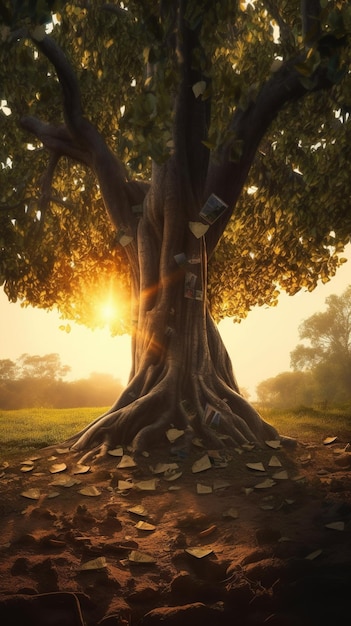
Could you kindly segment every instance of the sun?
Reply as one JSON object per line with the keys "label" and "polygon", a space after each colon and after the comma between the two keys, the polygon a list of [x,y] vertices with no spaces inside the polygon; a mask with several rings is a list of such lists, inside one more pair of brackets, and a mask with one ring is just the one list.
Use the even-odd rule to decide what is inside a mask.
{"label": "sun", "polygon": [[110,301],[106,301],[100,305],[100,312],[101,320],[106,324],[108,324],[114,320],[118,317],[118,308],[114,302]]}

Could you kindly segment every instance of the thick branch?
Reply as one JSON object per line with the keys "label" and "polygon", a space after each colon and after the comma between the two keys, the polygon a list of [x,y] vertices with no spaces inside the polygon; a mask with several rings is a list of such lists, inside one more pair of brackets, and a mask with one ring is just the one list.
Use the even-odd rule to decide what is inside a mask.
{"label": "thick branch", "polygon": [[[175,124],[175,144],[177,157],[187,175],[196,200],[201,203],[203,199],[203,189],[207,172],[209,157],[209,152],[203,143],[207,136],[210,120],[210,98],[203,99],[202,95],[195,96],[193,89],[194,85],[202,83],[209,89],[210,78],[196,65],[200,65],[199,57],[205,54],[201,42],[201,33],[202,21],[193,29],[186,21],[185,14],[187,2],[180,0],[180,4],[178,31],[178,55],[180,59],[180,86],[176,105]],[[196,207],[194,207],[195,213],[197,213]]]}
{"label": "thick branch", "polygon": [[84,121],[80,95],[79,84],[71,66],[66,57],[54,40],[47,36],[39,41],[35,40],[36,45],[54,66],[62,88],[65,120],[68,128],[72,134],[84,144],[86,141],[85,136],[86,130]]}
{"label": "thick branch", "polygon": [[20,122],[23,129],[30,132],[36,136],[50,152],[54,153],[59,156],[66,156],[91,167],[92,163],[90,154],[85,150],[78,146],[73,139],[65,126],[58,126],[51,125],[31,116],[27,116],[22,118]]}
{"label": "thick branch", "polygon": [[[305,60],[303,53],[298,57],[287,61],[278,71],[274,73],[262,87],[255,101],[251,102],[245,110],[237,109],[234,114],[229,130],[235,142],[240,142],[242,153],[239,159],[233,160],[231,154],[233,139],[224,144],[218,156],[218,163],[213,162],[209,170],[206,188],[206,197],[212,193],[218,194],[233,210],[243,187],[260,142],[272,122],[287,103],[299,99],[309,91],[302,83],[298,72],[295,66]],[[231,216],[230,209],[210,228],[206,236],[208,255],[211,256]],[[331,84],[325,68],[321,65],[312,76],[316,81],[313,91],[331,88]]]}
{"label": "thick branch", "polygon": [[78,81],[70,64],[63,52],[52,38],[45,36],[42,40],[34,42],[55,68],[63,91],[63,102],[65,119],[72,141],[74,140],[76,149],[82,153],[87,154],[87,162],[93,169],[97,177],[106,208],[114,225],[133,237],[136,233],[136,219],[131,209],[131,194],[128,188],[127,175],[124,167],[112,152],[99,132],[83,115]]}

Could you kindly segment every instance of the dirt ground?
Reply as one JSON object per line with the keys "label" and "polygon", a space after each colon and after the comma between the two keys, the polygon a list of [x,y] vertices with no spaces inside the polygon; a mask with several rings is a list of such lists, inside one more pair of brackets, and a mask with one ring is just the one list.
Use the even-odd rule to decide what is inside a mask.
{"label": "dirt ground", "polygon": [[278,442],[267,442],[263,448],[231,449],[224,452],[210,451],[193,443],[190,449],[182,448],[182,436],[131,463],[131,452],[118,450],[98,463],[82,467],[77,456],[60,447],[40,451],[29,459],[21,458],[10,464],[0,461],[0,625],[5,626],[118,626],[147,626],[262,625],[297,626],[350,624],[351,607],[351,450],[348,441],[301,443],[292,448],[281,448]]}

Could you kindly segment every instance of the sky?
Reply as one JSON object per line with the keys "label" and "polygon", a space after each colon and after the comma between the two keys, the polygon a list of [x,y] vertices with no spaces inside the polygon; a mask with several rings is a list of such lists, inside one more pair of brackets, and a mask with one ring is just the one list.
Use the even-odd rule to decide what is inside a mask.
{"label": "sky", "polygon": [[[219,329],[233,363],[234,371],[240,387],[248,390],[250,399],[254,401],[256,387],[262,381],[290,369],[290,353],[300,341],[298,329],[301,322],[317,312],[326,309],[325,300],[331,294],[341,295],[351,281],[351,245],[347,249],[348,262],[339,268],[336,275],[326,285],[321,284],[311,293],[302,290],[294,296],[290,297],[282,293],[277,307],[257,307],[250,312],[247,318],[239,324],[234,324],[230,318],[220,323]],[[30,307],[22,308],[19,303],[9,303],[3,291],[0,291],[0,359],[16,360],[23,353],[41,356],[52,353],[59,353],[62,364],[72,367],[66,381],[89,377],[91,372],[109,373],[126,385],[131,366],[130,345],[130,336],[111,337],[107,329],[92,331],[82,326],[70,322],[71,330],[69,334],[59,329],[63,322],[58,313],[41,310]]]}

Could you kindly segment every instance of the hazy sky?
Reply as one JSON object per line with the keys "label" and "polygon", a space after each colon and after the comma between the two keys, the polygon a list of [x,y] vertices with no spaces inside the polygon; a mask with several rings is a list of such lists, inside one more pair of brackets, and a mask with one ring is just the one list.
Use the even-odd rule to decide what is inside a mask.
{"label": "hazy sky", "polygon": [[[351,282],[351,251],[349,245],[348,252],[349,261],[342,266],[335,277],[325,285],[321,285],[312,292],[301,292],[292,297],[282,294],[278,306],[274,308],[266,307],[255,308],[241,324],[234,324],[229,318],[220,324],[220,332],[233,362],[234,369],[239,385],[246,388],[254,399],[256,385],[263,380],[290,369],[290,353],[299,342],[298,327],[302,321],[316,312],[325,309],[325,298],[332,294],[340,295]],[[57,313],[31,308],[23,308],[18,304],[10,304],[1,290],[0,295],[0,359],[8,358],[14,360],[24,353],[35,355],[43,355],[51,353],[59,353],[63,364],[71,366],[70,379],[88,377],[91,372],[111,373],[125,384],[130,370],[130,338],[126,335],[121,337],[111,338],[107,330],[91,331],[81,326],[71,323],[72,333],[68,334],[58,329],[62,321]]]}

